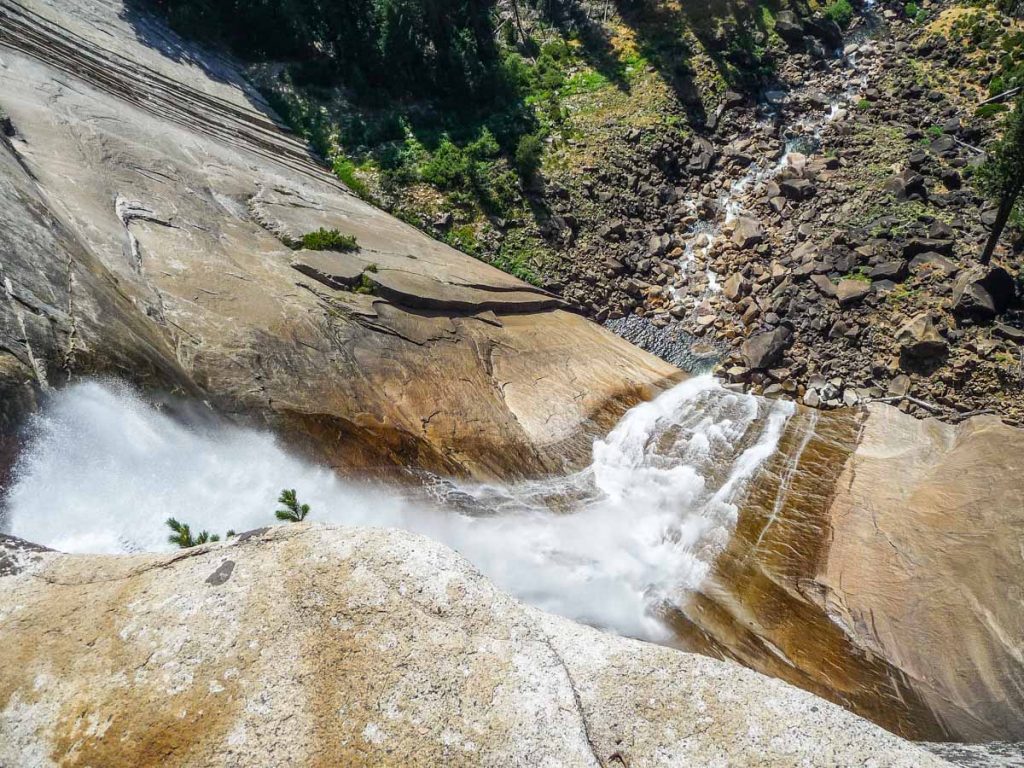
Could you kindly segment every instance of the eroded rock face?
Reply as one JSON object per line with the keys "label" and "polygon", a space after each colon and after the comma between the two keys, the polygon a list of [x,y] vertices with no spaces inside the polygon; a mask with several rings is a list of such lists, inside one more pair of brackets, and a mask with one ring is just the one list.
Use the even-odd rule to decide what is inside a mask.
{"label": "eroded rock face", "polygon": [[1024,640],[1024,618],[1018,597],[1024,566],[1024,514],[1020,505],[1024,458],[1024,431],[1005,426],[996,417],[977,417],[957,426],[917,419],[877,403],[865,411],[799,412],[791,419],[777,454],[767,464],[745,499],[734,535],[703,586],[679,619],[680,632],[697,648],[728,656],[828,697],[906,736],[935,740],[1020,741],[1024,735],[1024,667],[1018,650]]}
{"label": "eroded rock face", "polygon": [[28,571],[0,578],[6,596],[0,617],[0,763],[13,765],[204,766],[329,765],[445,765],[676,766],[683,765],[836,766],[878,765],[923,768],[947,763],[830,703],[732,664],[607,635],[520,604],[498,591],[457,554],[429,540],[399,531],[328,528],[306,524],[284,526],[171,555],[100,557],[40,553]]}
{"label": "eroded rock face", "polygon": [[[41,393],[80,374],[110,373],[140,384],[206,399],[221,410],[268,424],[336,467],[402,466],[487,477],[558,471],[587,459],[591,438],[680,373],[573,313],[557,298],[447,247],[361,201],[312,161],[305,147],[275,124],[264,103],[229,63],[190,48],[160,25],[113,0],[93,4],[71,0],[0,0],[0,103],[16,130],[0,142],[0,460],[10,456],[10,435]],[[320,227],[356,236],[360,249],[352,254],[296,252],[285,245]]]}

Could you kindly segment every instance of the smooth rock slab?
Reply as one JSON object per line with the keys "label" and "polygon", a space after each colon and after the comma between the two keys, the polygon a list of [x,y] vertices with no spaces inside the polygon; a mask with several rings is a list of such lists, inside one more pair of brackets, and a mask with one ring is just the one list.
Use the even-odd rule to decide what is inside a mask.
{"label": "smooth rock slab", "polygon": [[[97,557],[45,553],[29,572],[0,580],[0,765],[193,766],[337,765],[342,766],[879,766],[920,768],[947,764],[920,748],[806,692],[727,662],[615,637],[527,607],[498,591],[460,556],[427,538],[394,530],[325,527],[302,524],[277,527],[241,540],[164,555]],[[229,580],[209,578],[234,561]]]}

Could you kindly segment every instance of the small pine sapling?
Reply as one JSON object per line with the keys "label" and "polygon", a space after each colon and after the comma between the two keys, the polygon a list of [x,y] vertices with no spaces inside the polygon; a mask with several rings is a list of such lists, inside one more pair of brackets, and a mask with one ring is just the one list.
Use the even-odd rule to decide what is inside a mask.
{"label": "small pine sapling", "polygon": [[193,537],[189,524],[178,521],[172,517],[167,519],[166,525],[173,532],[168,537],[169,543],[177,545],[180,548],[188,548],[207,543],[217,542],[221,538],[216,534],[209,534],[205,529],[197,535]]}
{"label": "small pine sapling", "polygon": [[310,511],[309,504],[301,504],[298,502],[295,489],[284,489],[281,492],[278,502],[286,508],[276,510],[276,516],[279,520],[291,522],[300,522],[304,520]]}

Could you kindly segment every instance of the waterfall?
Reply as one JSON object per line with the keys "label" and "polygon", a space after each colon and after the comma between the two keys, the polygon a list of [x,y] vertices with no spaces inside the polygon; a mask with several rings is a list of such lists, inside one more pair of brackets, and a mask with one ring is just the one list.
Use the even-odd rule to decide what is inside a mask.
{"label": "waterfall", "polygon": [[29,424],[28,439],[7,492],[0,530],[62,551],[114,553],[171,549],[165,520],[170,516],[218,534],[275,524],[276,499],[282,488],[296,488],[300,500],[312,506],[311,522],[398,527],[430,536],[456,549],[504,589],[539,607],[628,635],[657,640],[667,637],[659,616],[661,607],[680,601],[699,584],[736,523],[738,497],[761,463],[774,452],[794,405],[730,392],[708,376],[693,378],[630,410],[604,439],[594,442],[592,464],[576,474],[513,484],[476,484],[437,478],[415,490],[345,481],[329,470],[291,455],[270,434],[215,421],[176,418],[151,405],[125,385],[85,382],[56,393]]}

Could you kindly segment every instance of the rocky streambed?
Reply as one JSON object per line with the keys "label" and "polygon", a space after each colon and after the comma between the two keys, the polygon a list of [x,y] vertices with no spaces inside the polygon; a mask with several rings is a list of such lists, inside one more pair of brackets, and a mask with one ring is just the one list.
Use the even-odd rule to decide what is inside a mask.
{"label": "rocky streambed", "polygon": [[[674,364],[647,353],[576,313],[563,299],[483,265],[362,203],[314,163],[228,61],[189,47],[156,22],[117,2],[0,0],[0,103],[6,114],[0,157],[0,444],[8,530],[32,530],[35,544],[6,539],[0,566],[0,760],[15,765],[121,765],[313,763],[588,764],[943,764],[903,738],[981,742],[1024,737],[1020,653],[1024,619],[1012,586],[1020,581],[1022,433],[994,416],[923,422],[883,404],[824,412],[735,390],[857,405],[839,369],[814,368],[804,322],[831,322],[832,305],[772,323],[763,297],[796,300],[840,269],[839,255],[800,234],[794,197],[844,169],[826,157],[790,152],[764,128],[770,164],[746,157],[742,139],[704,195],[681,201],[680,231],[657,233],[648,266],[663,277],[641,285],[645,314],[606,319]],[[406,532],[303,526],[245,533],[222,544],[157,555],[165,515],[252,527],[261,501],[233,504],[280,469],[335,489],[316,500],[325,522],[407,528]],[[80,498],[104,499],[104,555],[47,551]],[[126,380],[136,386],[125,422],[90,401],[62,422],[61,410],[93,376]],[[462,552],[506,590],[564,615],[701,654],[614,637],[520,605],[447,548],[408,531],[425,532]],[[154,493],[146,484],[134,498],[119,488],[206,473],[199,496]],[[347,251],[296,249],[303,234],[334,228],[358,244]],[[783,232],[811,254],[779,256],[757,242],[758,230]],[[966,337],[935,320],[917,330],[925,347]],[[727,359],[727,386],[682,372]],[[883,281],[871,277],[870,291],[837,307],[873,306]],[[730,313],[742,312],[759,333],[729,335]],[[337,485],[372,476],[392,479],[369,490]],[[748,108],[737,103],[718,117],[722,132]],[[925,239],[937,254],[953,240],[937,229]],[[816,126],[840,124],[825,100]],[[679,320],[674,339],[654,330]],[[630,230],[611,224],[609,243]],[[217,430],[244,430],[234,443]],[[74,508],[95,522],[95,507]]]}
{"label": "rocky streambed", "polygon": [[[722,352],[719,374],[751,391],[792,398],[821,409],[885,399],[912,414],[957,421],[970,412],[993,412],[1020,424],[1022,324],[1015,275],[1020,265],[1020,245],[1009,235],[992,268],[976,262],[995,212],[970,179],[995,131],[995,121],[974,115],[985,96],[974,83],[984,73],[956,23],[962,10],[947,2],[930,5],[927,24],[907,19],[902,7],[874,6],[844,36],[784,12],[779,23],[788,49],[764,89],[750,93],[728,92],[703,124],[681,136],[669,129],[621,137],[605,164],[579,191],[580,202],[602,208],[592,228],[583,225],[569,260],[578,275],[564,275],[565,295],[590,309],[598,320],[636,317],[675,336],[687,334]],[[994,20],[1009,32],[1018,22],[1008,17]]]}

